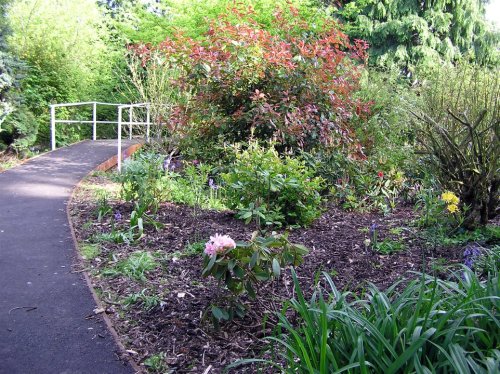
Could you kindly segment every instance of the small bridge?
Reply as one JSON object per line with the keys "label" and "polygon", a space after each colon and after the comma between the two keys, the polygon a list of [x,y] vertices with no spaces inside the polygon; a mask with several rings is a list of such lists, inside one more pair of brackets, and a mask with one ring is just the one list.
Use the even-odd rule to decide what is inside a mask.
{"label": "small bridge", "polygon": [[[57,149],[56,136],[57,124],[87,124],[92,125],[92,140],[97,140],[97,125],[103,124],[110,125],[117,125],[117,140],[116,144],[117,148],[116,161],[118,170],[121,171],[121,166],[123,157],[122,150],[122,136],[124,129],[128,134],[129,141],[133,139],[133,130],[138,127],[142,130],[137,133],[142,137],[144,137],[148,143],[150,139],[151,123],[151,107],[150,103],[145,103],[123,104],[98,102],[95,101],[91,102],[67,103],[50,105],[51,123],[51,150]],[[85,120],[73,118],[74,119],[58,119],[56,109],[59,110],[66,108],[74,108],[77,107],[83,108],[88,107],[92,107],[92,118]],[[116,121],[98,120],[98,111],[99,107],[112,107],[116,108]],[[145,133],[143,130],[145,126]]]}

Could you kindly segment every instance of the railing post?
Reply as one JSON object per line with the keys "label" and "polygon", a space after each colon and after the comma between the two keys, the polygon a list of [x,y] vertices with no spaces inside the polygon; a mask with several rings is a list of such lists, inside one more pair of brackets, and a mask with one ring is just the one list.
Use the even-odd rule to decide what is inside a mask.
{"label": "railing post", "polygon": [[51,149],[54,150],[56,149],[56,143],[55,130],[56,132],[55,123],[55,106],[51,105],[50,107],[51,119]]}
{"label": "railing post", "polygon": [[122,158],[121,149],[121,139],[122,119],[122,107],[118,107],[118,136],[117,141],[118,145],[117,156],[117,164],[118,172],[121,172],[121,156]]}
{"label": "railing post", "polygon": [[96,135],[97,115],[96,106],[97,106],[96,102],[93,102],[93,140],[96,140],[97,134]]}
{"label": "railing post", "polygon": [[134,107],[130,106],[129,111],[129,139],[132,140],[132,130],[133,112],[133,108]]}
{"label": "railing post", "polygon": [[147,107],[146,120],[146,127],[147,125],[146,132],[146,141],[149,142],[150,132],[150,105],[148,102],[146,109]]}

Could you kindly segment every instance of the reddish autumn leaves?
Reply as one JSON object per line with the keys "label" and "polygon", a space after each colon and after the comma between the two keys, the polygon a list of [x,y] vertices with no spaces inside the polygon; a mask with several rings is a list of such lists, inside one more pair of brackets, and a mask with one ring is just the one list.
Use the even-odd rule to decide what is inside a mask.
{"label": "reddish autumn leaves", "polygon": [[178,122],[169,128],[182,129],[188,133],[192,128],[207,134],[213,133],[229,135],[232,140],[244,140],[251,135],[265,139],[274,139],[293,149],[309,149],[318,145],[347,147],[353,154],[362,155],[350,124],[354,117],[363,117],[369,114],[370,103],[362,102],[352,97],[358,87],[360,73],[366,58],[367,43],[357,40],[351,43],[336,21],[324,19],[319,27],[311,26],[294,7],[284,10],[279,10],[274,14],[275,22],[271,31],[257,22],[251,9],[233,8],[229,11],[238,16],[239,22],[230,21],[235,17],[222,16],[212,22],[208,31],[201,40],[196,40],[177,34],[156,46],[138,45],[131,47],[131,52],[141,59],[144,69],[164,68],[180,70],[177,79],[171,82],[178,89],[191,94],[189,104],[174,109],[171,121]]}

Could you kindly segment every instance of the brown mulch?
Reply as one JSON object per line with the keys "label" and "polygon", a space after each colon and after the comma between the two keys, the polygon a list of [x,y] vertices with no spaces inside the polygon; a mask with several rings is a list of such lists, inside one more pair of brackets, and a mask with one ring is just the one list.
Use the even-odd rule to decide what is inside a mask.
{"label": "brown mulch", "polygon": [[[159,208],[157,219],[165,226],[161,230],[147,227],[145,236],[132,245],[101,242],[101,255],[81,265],[90,270],[92,280],[123,343],[136,362],[144,364],[144,360],[153,355],[162,353],[164,366],[160,371],[180,373],[202,373],[210,367],[210,373],[220,373],[225,366],[239,359],[258,356],[265,346],[262,338],[272,333],[275,312],[279,310],[282,301],[293,297],[290,272],[285,272],[281,279],[259,289],[257,302],[246,300],[248,313],[244,319],[222,325],[217,332],[204,314],[218,294],[216,281],[202,277],[202,254],[182,256],[187,244],[206,240],[215,233],[228,234],[236,240],[249,240],[253,228],[234,218],[232,212],[201,211],[194,217],[192,208],[166,203]],[[442,258],[448,264],[461,261],[461,250],[446,248],[429,252],[409,224],[414,216],[410,207],[404,207],[387,216],[346,212],[335,206],[328,206],[321,218],[309,227],[292,231],[289,240],[306,245],[311,250],[297,272],[302,287],[308,294],[314,286],[315,279],[322,279],[318,272],[329,272],[339,290],[360,291],[370,282],[383,289],[396,280],[411,276],[410,271],[422,271],[423,258],[428,265],[435,259]],[[90,177],[77,191],[71,205],[70,210],[78,240],[82,242],[95,242],[95,233],[111,232],[110,216],[97,224],[95,195],[87,185],[105,185],[108,181],[102,177]],[[155,270],[148,272],[146,282],[135,281],[125,276],[103,276],[102,270],[111,268],[130,254],[139,250],[152,252],[160,265]],[[390,237],[404,241],[406,250],[388,255],[382,255],[366,248],[363,242],[368,237],[367,228],[374,223],[378,224],[380,240]],[[141,292],[160,297],[161,304],[148,312],[141,303],[125,306],[124,301],[128,296]],[[132,205],[113,200],[109,202],[114,212],[119,210],[124,218],[129,218]],[[117,228],[129,228],[125,219],[117,224]],[[241,368],[232,372],[255,372],[251,369]],[[266,315],[267,324],[261,323]]]}

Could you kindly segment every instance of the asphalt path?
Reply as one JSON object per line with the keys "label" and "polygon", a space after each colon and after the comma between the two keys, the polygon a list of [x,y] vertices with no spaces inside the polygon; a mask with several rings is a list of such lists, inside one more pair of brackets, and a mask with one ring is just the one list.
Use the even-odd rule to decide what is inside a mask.
{"label": "asphalt path", "polygon": [[[118,348],[101,317],[94,314],[96,304],[81,273],[72,272],[77,257],[66,212],[67,204],[74,187],[81,179],[98,165],[116,154],[116,141],[85,141],[40,156],[10,170],[0,173],[0,374],[32,373],[36,374],[51,373],[77,374],[102,373],[133,373],[132,367],[118,358]],[[125,140],[124,148],[131,143]]]}

